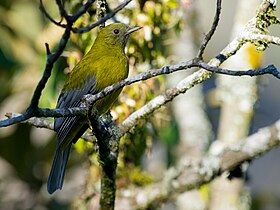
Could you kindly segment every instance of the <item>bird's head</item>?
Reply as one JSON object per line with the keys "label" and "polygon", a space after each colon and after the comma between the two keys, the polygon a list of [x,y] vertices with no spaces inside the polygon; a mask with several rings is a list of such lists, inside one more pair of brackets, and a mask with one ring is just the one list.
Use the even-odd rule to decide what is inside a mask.
{"label": "bird's head", "polygon": [[97,39],[98,42],[103,42],[103,44],[105,44],[109,47],[119,47],[123,49],[124,49],[129,38],[131,33],[132,33],[142,28],[143,27],[138,26],[134,26],[134,27],[121,23],[113,23],[103,28],[99,33]]}

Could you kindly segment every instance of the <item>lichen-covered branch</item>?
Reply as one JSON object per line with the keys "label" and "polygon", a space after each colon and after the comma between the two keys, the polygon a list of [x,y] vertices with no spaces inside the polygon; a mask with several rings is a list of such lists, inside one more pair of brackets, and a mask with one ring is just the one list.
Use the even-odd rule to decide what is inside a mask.
{"label": "lichen-covered branch", "polygon": [[[96,4],[97,10],[97,20],[100,20],[105,17],[106,13],[106,4],[107,4],[106,0],[97,0]],[[101,24],[99,26],[100,30],[101,29],[105,27],[105,22]]]}
{"label": "lichen-covered branch", "polygon": [[[22,122],[31,125],[38,128],[43,128],[47,129],[52,130],[54,129],[54,125],[53,121],[48,120],[41,117],[32,117]],[[96,137],[92,134],[94,133],[90,132],[86,131],[81,137],[83,139],[88,142],[96,143]],[[9,118],[13,118],[17,117],[22,116],[22,114],[16,113],[8,113],[5,115]]]}
{"label": "lichen-covered branch", "polygon": [[152,184],[143,188],[133,188],[133,190],[126,189],[126,190],[120,192],[115,205],[118,206],[118,202],[123,203],[125,201],[130,204],[130,209],[149,209],[157,206],[161,203],[173,199],[178,194],[192,189],[196,189],[205,184],[211,181],[218,176],[233,169],[244,162],[251,160],[271,150],[280,144],[280,119],[272,125],[261,129],[254,134],[241,141],[237,144],[220,148],[220,152],[216,155],[207,155],[198,161],[186,161],[176,167],[171,168],[166,172],[162,181],[157,183]]}
{"label": "lichen-covered branch", "polygon": [[[245,77],[240,78],[226,77],[222,75],[218,75],[216,81],[215,97],[216,96],[220,106],[220,110],[219,127],[217,133],[217,141],[220,141],[226,144],[234,144],[247,137],[249,131],[254,109],[254,105],[258,99],[257,83],[258,77],[253,78]],[[243,201],[246,190],[244,187],[244,180],[242,177],[234,180],[233,182],[222,176],[216,179],[209,186],[211,199],[209,203],[209,210],[221,210],[231,208],[238,209],[247,204],[249,198],[246,197],[246,201]],[[229,68],[233,66],[238,69],[254,68],[252,69],[260,68],[261,58],[263,54],[262,52],[257,53],[254,48],[262,48],[261,44],[255,42],[255,46],[249,43],[248,43],[239,50],[236,55],[228,60],[223,67],[225,68]],[[255,13],[255,8],[261,3],[257,0],[250,0],[246,1],[238,1],[238,9],[235,16],[235,20],[232,29],[232,37],[236,36],[243,27],[246,24],[257,31],[250,30],[248,33],[252,35],[264,33],[257,28],[255,19],[251,19],[247,24],[247,20],[251,18]],[[242,39],[245,40],[248,36],[245,30],[243,30]],[[241,108],[240,104],[246,104],[246,108]],[[220,200],[222,194],[224,199]],[[248,59],[251,55],[252,59]]]}
{"label": "lichen-covered branch", "polygon": [[95,112],[90,116],[88,116],[89,121],[92,129],[97,139],[98,149],[99,151],[100,165],[102,169],[101,180],[100,199],[99,203],[100,205],[100,209],[109,210],[113,210],[115,201],[116,191],[116,172],[117,164],[119,149],[119,139],[116,134],[118,133],[118,127],[114,125],[111,120],[111,116],[107,119],[106,124],[106,129],[104,129],[104,121],[100,120],[97,114],[97,110],[94,109]]}

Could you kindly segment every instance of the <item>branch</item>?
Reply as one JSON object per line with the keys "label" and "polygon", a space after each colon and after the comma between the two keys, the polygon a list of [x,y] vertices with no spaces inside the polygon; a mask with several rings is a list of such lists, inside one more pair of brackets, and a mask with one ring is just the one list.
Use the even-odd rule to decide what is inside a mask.
{"label": "branch", "polygon": [[252,33],[244,33],[241,38],[242,38],[243,41],[252,43],[258,47],[260,45],[265,45],[266,47],[270,44],[274,44],[275,45],[280,46],[280,38],[278,37],[264,34]]}
{"label": "branch", "polygon": [[[30,118],[29,119],[24,121],[24,123],[34,126],[38,128],[45,128],[51,130],[55,129],[54,128],[53,122],[48,121],[42,118],[32,117]],[[22,114],[16,113],[7,113],[5,116],[9,118],[14,118],[22,116]]]}
{"label": "branch", "polygon": [[266,67],[259,69],[255,70],[251,69],[252,70],[238,71],[232,70],[219,68],[211,66],[203,62],[201,62],[200,65],[200,67],[206,70],[217,73],[222,74],[233,76],[257,76],[266,74],[270,74],[279,79],[280,79],[280,73],[274,65],[270,65]]}
{"label": "branch", "polygon": [[191,60],[184,62],[178,64],[165,66],[159,69],[156,69],[136,75],[132,77],[130,77],[107,87],[105,89],[94,95],[87,95],[85,99],[89,104],[92,104],[98,100],[106,96],[114,91],[123,87],[137,82],[146,80],[160,75],[173,73],[174,72],[182,70],[186,70],[188,68],[197,67],[199,62],[199,60],[195,59],[191,59]]}
{"label": "branch", "polygon": [[166,90],[163,94],[156,97],[149,102],[145,105],[130,115],[127,119],[123,121],[120,127],[121,127],[124,133],[123,134],[127,132],[138,123],[139,120],[146,118],[156,110],[160,108],[162,106],[171,101],[177,96],[184,93],[191,88],[199,84],[210,77],[211,76],[210,72],[206,72],[206,71],[201,70],[194,73],[187,77],[179,83],[178,83],[176,87]]}
{"label": "branch", "polygon": [[[116,192],[116,172],[117,166],[119,150],[119,139],[121,139],[116,136],[119,132],[119,127],[115,126],[111,119],[111,115],[107,118],[105,122],[106,126],[104,125],[104,121],[99,119],[96,108],[93,108],[93,114],[88,116],[89,121],[92,129],[97,139],[98,148],[100,161],[100,165],[102,169],[101,178],[100,203],[100,209],[110,210],[115,208],[114,207]],[[88,109],[91,110],[91,108]]]}
{"label": "branch", "polygon": [[149,209],[158,205],[163,202],[174,199],[177,194],[190,190],[196,189],[214,179],[225,172],[230,171],[239,165],[247,161],[254,159],[280,145],[280,119],[271,126],[260,129],[259,131],[243,140],[240,141],[240,143],[225,147],[216,155],[208,154],[199,161],[193,161],[189,160],[185,162],[177,167],[170,168],[165,174],[162,182],[155,183],[145,187],[140,188],[126,189],[119,194],[121,195],[117,200],[116,206],[118,205],[118,201],[122,202],[125,200],[131,204],[130,209]]}
{"label": "branch", "polygon": [[[86,116],[86,111],[88,110],[84,107],[73,107],[75,108],[56,109],[42,108],[38,108],[37,107],[36,112],[30,113],[31,112],[27,112],[23,114],[19,114],[7,113],[6,116],[8,119],[0,121],[0,127],[4,127],[17,123],[22,122],[32,117],[57,117],[76,116]],[[33,126],[38,126],[36,125],[35,125]]]}
{"label": "branch", "polygon": [[48,80],[51,75],[52,69],[54,64],[60,56],[66,46],[67,42],[70,37],[70,29],[67,27],[65,30],[63,35],[59,43],[57,48],[54,53],[51,53],[49,48],[48,44],[46,44],[46,48],[47,58],[45,69],[42,77],[37,85],[32,97],[31,102],[28,108],[27,109],[27,113],[29,112],[33,112],[38,108],[39,100],[41,96],[43,90]]}
{"label": "branch", "polygon": [[[255,76],[267,74],[271,74],[280,80],[280,73],[274,65],[270,65],[264,68],[256,70],[238,71],[226,69],[215,67],[223,63],[217,59],[212,59],[208,64],[200,60],[192,60],[175,65],[171,66],[166,66],[160,69],[157,69],[152,71],[139,74],[133,77],[128,78],[105,88],[104,90],[93,96],[89,95],[87,97],[88,102],[92,104],[98,100],[104,97],[115,90],[132,83],[148,79],[152,77],[157,76],[163,74],[167,74],[186,69],[193,67],[199,67],[208,71],[217,73],[221,74],[225,74],[233,76]],[[167,103],[173,100],[177,95],[182,94],[194,86],[200,84],[211,76],[211,73],[201,70],[194,73],[178,83],[176,87],[166,90],[163,94],[156,97],[149,102],[144,106],[130,115],[126,120],[122,122],[121,127],[123,131],[120,135],[122,136],[138,123],[139,120],[146,118],[156,110]],[[232,45],[228,45],[229,48]]]}
{"label": "branch", "polygon": [[[43,128],[51,130],[54,130],[54,126],[53,122],[40,117],[32,117],[26,120],[22,121],[22,123],[26,123],[26,124],[34,126],[38,128]],[[80,137],[84,140],[88,142],[95,143],[96,143],[96,137],[90,132],[87,131]],[[23,114],[15,113],[8,113],[7,112],[6,117],[14,119],[13,118],[21,117],[22,115]],[[50,111],[52,111],[51,109]]]}
{"label": "branch", "polygon": [[[99,20],[103,18],[104,18],[104,17],[106,14],[106,6],[107,4],[106,0],[97,0],[96,6],[97,8],[97,20]],[[105,22],[101,24],[100,23],[99,28],[100,30],[105,27]]]}
{"label": "branch", "polygon": [[69,21],[69,16],[64,7],[62,0],[56,0],[56,3],[59,9],[60,14],[62,19],[65,18],[68,23]]}
{"label": "branch", "polygon": [[111,18],[118,12],[123,9],[126,5],[132,1],[133,0],[127,0],[125,1],[109,13],[104,17],[94,23],[90,25],[85,27],[77,28],[73,27],[72,30],[72,32],[77,33],[82,33],[87,32],[101,24],[102,24],[107,20]]}
{"label": "branch", "polygon": [[61,39],[55,52],[51,54],[48,44],[46,44],[46,49],[47,59],[44,71],[42,77],[38,83],[34,92],[29,106],[24,114],[20,116],[13,118],[0,121],[0,127],[5,127],[16,123],[21,122],[31,117],[36,116],[38,109],[39,100],[41,96],[43,90],[51,74],[53,66],[57,59],[59,58],[63,51],[69,38],[70,38],[70,29],[66,28],[64,33]]}
{"label": "branch", "polygon": [[222,0],[217,0],[216,5],[216,11],[213,23],[212,22],[212,26],[210,30],[206,35],[204,38],[203,43],[202,43],[197,55],[197,58],[202,59],[202,56],[204,52],[207,45],[211,39],[214,34],[214,33],[216,30],[219,22],[221,11],[221,6]]}
{"label": "branch", "polygon": [[79,10],[74,14],[69,17],[69,20],[73,22],[74,22],[86,12],[91,6],[94,2],[96,0],[88,0],[85,4],[81,6]]}
{"label": "branch", "polygon": [[82,5],[76,13],[72,15],[68,15],[64,8],[63,4],[61,0],[58,0],[56,1],[60,11],[61,17],[61,21],[55,21],[46,10],[43,4],[42,0],[40,0],[40,5],[39,7],[40,9],[43,13],[51,22],[60,27],[65,28],[66,28],[67,25],[61,23],[64,17],[67,21],[68,22],[74,22],[87,11],[94,2],[96,0],[89,0],[83,5]]}
{"label": "branch", "polygon": [[53,23],[58,26],[64,28],[66,28],[66,25],[61,23],[62,21],[62,19],[58,22],[54,20],[46,10],[42,1],[43,0],[40,0],[40,3],[39,8],[42,12],[47,18],[48,19]]}

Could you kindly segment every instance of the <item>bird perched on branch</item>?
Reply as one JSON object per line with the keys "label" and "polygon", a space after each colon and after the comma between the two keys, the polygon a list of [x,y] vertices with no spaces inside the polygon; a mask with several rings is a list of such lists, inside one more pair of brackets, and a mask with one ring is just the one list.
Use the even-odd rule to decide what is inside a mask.
{"label": "bird perched on branch", "polygon": [[[58,100],[57,108],[65,108],[78,107],[81,105],[83,96],[87,94],[96,94],[106,87],[126,78],[128,75],[128,61],[125,52],[125,47],[129,38],[131,33],[142,28],[138,26],[132,27],[122,23],[114,23],[102,29],[99,33],[91,49],[74,68],[70,73],[66,81]],[[51,194],[57,190],[62,188],[65,170],[72,144],[76,142],[89,127],[86,117],[78,116],[74,117],[67,117],[55,118],[54,125],[54,129],[57,133],[57,142],[55,154],[47,185],[48,191]],[[109,109],[122,90],[120,89],[99,100],[94,104],[101,115]]]}

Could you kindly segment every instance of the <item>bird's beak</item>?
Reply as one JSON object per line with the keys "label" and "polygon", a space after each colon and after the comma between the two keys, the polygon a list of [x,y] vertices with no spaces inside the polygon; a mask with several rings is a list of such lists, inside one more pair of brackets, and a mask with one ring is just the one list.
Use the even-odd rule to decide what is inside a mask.
{"label": "bird's beak", "polygon": [[142,28],[141,26],[134,26],[132,27],[131,27],[127,30],[126,35],[128,35]]}

